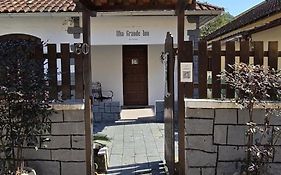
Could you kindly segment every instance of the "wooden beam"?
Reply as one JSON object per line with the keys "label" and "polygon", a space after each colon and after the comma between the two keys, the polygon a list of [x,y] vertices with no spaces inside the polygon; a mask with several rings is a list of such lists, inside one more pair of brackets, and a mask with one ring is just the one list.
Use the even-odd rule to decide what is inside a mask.
{"label": "wooden beam", "polygon": [[185,114],[184,95],[185,97],[184,88],[184,83],[180,83],[180,77],[181,73],[180,66],[181,61],[183,61],[184,57],[184,21],[185,17],[184,13],[185,7],[185,0],[178,0],[177,3],[177,9],[178,29],[178,139],[179,147],[178,145],[179,157],[178,167],[179,171],[179,175],[181,175],[185,174]]}
{"label": "wooden beam", "polygon": [[[92,158],[93,153],[92,150],[93,146],[92,141],[92,130],[93,132],[92,125],[92,115],[91,110],[90,93],[91,79],[92,81],[91,74],[91,49],[89,49],[89,53],[87,54],[83,54],[83,64],[84,70],[83,74],[84,86],[84,98],[85,102],[84,106],[85,106],[84,110],[85,128],[85,134],[86,164],[86,171],[88,175],[92,175],[93,173],[93,166],[92,168],[93,162]],[[90,17],[91,13],[85,8],[82,14],[83,32],[83,43],[85,43],[91,46],[91,36]]]}

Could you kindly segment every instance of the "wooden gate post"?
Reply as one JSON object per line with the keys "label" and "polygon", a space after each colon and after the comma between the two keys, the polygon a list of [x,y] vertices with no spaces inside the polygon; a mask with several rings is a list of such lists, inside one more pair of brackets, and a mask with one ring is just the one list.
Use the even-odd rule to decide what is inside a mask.
{"label": "wooden gate post", "polygon": [[180,82],[180,64],[184,57],[184,21],[185,13],[184,15],[186,1],[184,0],[178,0],[177,7],[178,30],[178,139],[179,147],[178,145],[179,157],[179,165],[178,163],[179,174],[181,175],[185,174],[185,133],[184,129],[185,121],[184,97],[184,84]]}
{"label": "wooden gate post", "polygon": [[165,44],[165,53],[168,54],[166,60],[164,60],[166,68],[165,89],[165,95],[164,99],[165,101],[164,106],[165,104],[164,115],[164,119],[165,143],[164,141],[165,149],[165,158],[169,173],[170,174],[175,174],[175,158],[174,127],[174,76],[175,56],[173,42],[173,38],[169,32],[168,32],[166,37]]}
{"label": "wooden gate post", "polygon": [[88,45],[90,48],[89,47],[89,52],[87,54],[83,54],[83,66],[84,72],[83,70],[84,90],[84,98],[85,102],[84,109],[85,129],[85,140],[86,146],[85,144],[86,154],[86,171],[87,175],[92,175],[93,173],[93,169],[92,165],[93,159],[92,161],[93,156],[92,135],[93,130],[92,123],[92,118],[91,107],[90,96],[91,76],[91,40],[90,19],[91,16],[90,13],[85,7],[82,14],[83,30],[83,43]]}

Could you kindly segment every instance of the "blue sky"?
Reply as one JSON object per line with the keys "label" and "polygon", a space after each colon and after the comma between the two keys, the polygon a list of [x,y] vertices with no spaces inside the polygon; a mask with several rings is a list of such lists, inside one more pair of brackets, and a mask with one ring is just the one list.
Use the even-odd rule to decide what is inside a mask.
{"label": "blue sky", "polygon": [[207,2],[214,5],[222,7],[226,8],[225,9],[225,11],[227,11],[231,14],[235,16],[250,8],[259,3],[263,1],[264,0],[198,0],[201,2]]}

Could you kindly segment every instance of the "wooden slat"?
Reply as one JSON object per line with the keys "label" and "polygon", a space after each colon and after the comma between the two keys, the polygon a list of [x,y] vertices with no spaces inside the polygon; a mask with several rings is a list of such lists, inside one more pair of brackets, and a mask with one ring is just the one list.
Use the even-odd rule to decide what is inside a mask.
{"label": "wooden slat", "polygon": [[254,41],[254,65],[263,65],[263,57],[264,53],[263,42],[261,41]]}
{"label": "wooden slat", "polygon": [[249,45],[249,41],[241,41],[240,44],[240,62],[244,63],[249,64],[249,58],[250,54],[249,50],[250,52],[249,48],[250,50]]}
{"label": "wooden slat", "polygon": [[221,83],[218,79],[217,75],[220,74],[221,70],[221,46],[220,41],[216,41],[212,42],[212,60],[211,59],[212,63],[212,98],[221,98]]}
{"label": "wooden slat", "polygon": [[205,41],[200,41],[198,45],[199,52],[198,55],[198,65],[199,63],[198,69],[198,73],[199,91],[199,97],[200,99],[204,99],[207,98],[207,75],[208,63],[207,46],[207,42]]}
{"label": "wooden slat", "polygon": [[41,69],[43,73],[44,71],[44,66],[43,51],[43,46],[40,42],[40,44],[37,44],[35,50],[35,57],[38,61],[40,65],[41,63]]}
{"label": "wooden slat", "polygon": [[58,95],[57,86],[58,85],[57,80],[57,66],[56,49],[56,45],[54,44],[49,44],[47,45],[48,55],[48,74],[49,78],[50,92],[50,98],[53,99],[58,99]]}
{"label": "wooden slat", "polygon": [[[74,52],[70,52],[70,58],[74,58],[75,57],[75,53]],[[57,59],[60,58],[61,58],[61,53],[57,53],[56,55]],[[47,54],[46,53],[42,55],[44,55],[44,58],[47,58]]]}
{"label": "wooden slat", "polygon": [[[227,42],[226,45],[226,52],[225,63],[225,67],[226,71],[231,72],[232,72],[232,70],[229,66],[229,65],[233,65],[235,62],[235,42],[233,41],[229,42]],[[234,90],[229,86],[227,86],[226,93],[226,98],[234,98]]]}
{"label": "wooden slat", "polygon": [[84,94],[83,91],[83,86],[84,88],[83,84],[84,80],[83,82],[83,63],[82,56],[76,54],[75,57],[75,99],[83,99]]}
{"label": "wooden slat", "polygon": [[[186,43],[185,41],[184,48],[184,53],[183,62],[188,62],[193,63],[193,42],[191,41],[187,41]],[[193,98],[193,82],[187,82],[189,83],[185,83],[184,86],[185,97],[189,98]]]}
{"label": "wooden slat", "polygon": [[273,69],[277,70],[278,60],[278,42],[276,41],[270,41],[268,44],[268,66],[271,68],[275,68]]}
{"label": "wooden slat", "polygon": [[61,44],[61,58],[62,76],[62,99],[64,100],[69,99],[71,98],[71,94],[70,81],[71,83],[70,74],[70,57],[69,44]]}

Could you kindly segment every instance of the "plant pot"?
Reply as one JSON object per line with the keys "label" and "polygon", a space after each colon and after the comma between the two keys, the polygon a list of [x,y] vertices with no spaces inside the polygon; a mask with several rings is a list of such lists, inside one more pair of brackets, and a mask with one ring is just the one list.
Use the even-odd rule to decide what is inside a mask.
{"label": "plant pot", "polygon": [[94,149],[94,163],[97,164],[97,169],[95,170],[99,173],[105,173],[107,172],[108,164],[108,156],[107,147],[101,147],[103,148],[98,148]]}
{"label": "plant pot", "polygon": [[25,172],[20,175],[36,175],[36,171],[33,169],[29,167],[24,167],[23,169]]}

